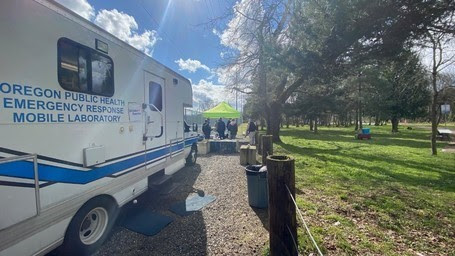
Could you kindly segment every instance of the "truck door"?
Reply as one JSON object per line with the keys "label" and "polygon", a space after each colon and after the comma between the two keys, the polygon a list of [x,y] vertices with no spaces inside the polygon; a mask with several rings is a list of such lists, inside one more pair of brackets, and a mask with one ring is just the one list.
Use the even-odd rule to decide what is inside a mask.
{"label": "truck door", "polygon": [[147,169],[165,161],[168,151],[166,147],[162,147],[165,145],[165,118],[164,85],[164,79],[145,71],[144,74],[144,102],[143,107],[145,118],[144,142],[146,151],[147,151],[146,157]]}

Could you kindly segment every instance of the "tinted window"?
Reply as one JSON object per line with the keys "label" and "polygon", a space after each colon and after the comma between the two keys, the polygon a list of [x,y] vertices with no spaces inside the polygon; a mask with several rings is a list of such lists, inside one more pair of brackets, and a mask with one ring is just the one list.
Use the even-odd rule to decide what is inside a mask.
{"label": "tinted window", "polygon": [[90,48],[77,43],[65,38],[61,38],[58,42],[58,79],[61,86],[65,89],[78,92],[93,94],[111,97],[114,93],[113,64],[112,60],[106,55],[100,53]]}
{"label": "tinted window", "polygon": [[[149,103],[150,105],[154,105],[159,111],[162,111],[162,88],[160,84],[154,82],[150,82],[149,85]],[[153,111],[155,111],[157,110],[152,107],[149,108]]]}

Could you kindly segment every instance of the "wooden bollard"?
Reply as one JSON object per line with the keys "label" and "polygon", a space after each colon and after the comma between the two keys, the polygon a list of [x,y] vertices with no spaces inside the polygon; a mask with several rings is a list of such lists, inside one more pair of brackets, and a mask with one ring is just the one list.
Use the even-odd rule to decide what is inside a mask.
{"label": "wooden bollard", "polygon": [[249,165],[253,165],[257,164],[256,155],[256,146],[249,146],[248,149],[247,162]]}
{"label": "wooden bollard", "polygon": [[244,145],[240,146],[240,165],[247,165],[248,163],[248,154],[249,146],[247,145]]}
{"label": "wooden bollard", "polygon": [[261,147],[262,164],[265,165],[266,165],[266,160],[267,156],[272,155],[273,155],[273,139],[272,141],[273,136],[271,135],[263,135],[261,138],[262,142],[260,143]]}
{"label": "wooden bollard", "polygon": [[259,133],[257,130],[255,133],[255,144],[253,145],[257,146],[258,145],[259,137]]}
{"label": "wooden bollard", "polygon": [[290,196],[287,187],[289,189],[293,197],[295,198],[295,162],[293,158],[286,156],[271,155],[267,157],[267,175],[269,194],[268,200],[269,208],[269,229],[270,251],[271,256],[285,255],[296,256],[298,255],[297,244],[298,246],[297,237],[296,208]]}
{"label": "wooden bollard", "polygon": [[265,135],[263,134],[259,134],[258,137],[258,141],[256,141],[258,154],[262,154],[262,137]]}

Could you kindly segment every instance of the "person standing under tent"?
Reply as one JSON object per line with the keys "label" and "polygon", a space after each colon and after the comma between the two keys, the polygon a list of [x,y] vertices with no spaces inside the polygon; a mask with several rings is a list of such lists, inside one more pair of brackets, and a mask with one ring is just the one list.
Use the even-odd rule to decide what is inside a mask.
{"label": "person standing under tent", "polygon": [[238,127],[237,123],[235,119],[231,119],[233,120],[231,121],[229,126],[230,128],[230,139],[235,139],[238,131]]}
{"label": "person standing under tent", "polygon": [[206,119],[202,127],[202,130],[204,134],[205,139],[210,139],[211,128],[210,125],[210,120],[208,119]]}
{"label": "person standing under tent", "polygon": [[221,140],[225,138],[225,136],[226,124],[224,122],[221,117],[220,117],[216,125],[216,128],[219,135],[219,137]]}
{"label": "person standing under tent", "polygon": [[247,134],[250,138],[250,145],[255,145],[256,143],[255,139],[255,135],[257,130],[257,126],[250,118],[247,129]]}
{"label": "person standing under tent", "polygon": [[227,135],[226,138],[230,138],[231,132],[231,120],[229,119],[227,119],[226,124]]}

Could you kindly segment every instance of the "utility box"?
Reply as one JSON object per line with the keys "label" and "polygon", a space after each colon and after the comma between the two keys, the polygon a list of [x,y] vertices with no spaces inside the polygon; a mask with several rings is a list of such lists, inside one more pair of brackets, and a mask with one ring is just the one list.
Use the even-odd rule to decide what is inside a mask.
{"label": "utility box", "polygon": [[205,155],[209,153],[210,153],[210,144],[208,140],[204,140],[200,142],[198,142],[198,154]]}
{"label": "utility box", "polygon": [[105,162],[105,147],[103,146],[93,146],[95,147],[85,148],[83,149],[83,153],[84,167],[90,167],[95,165],[100,164]]}

